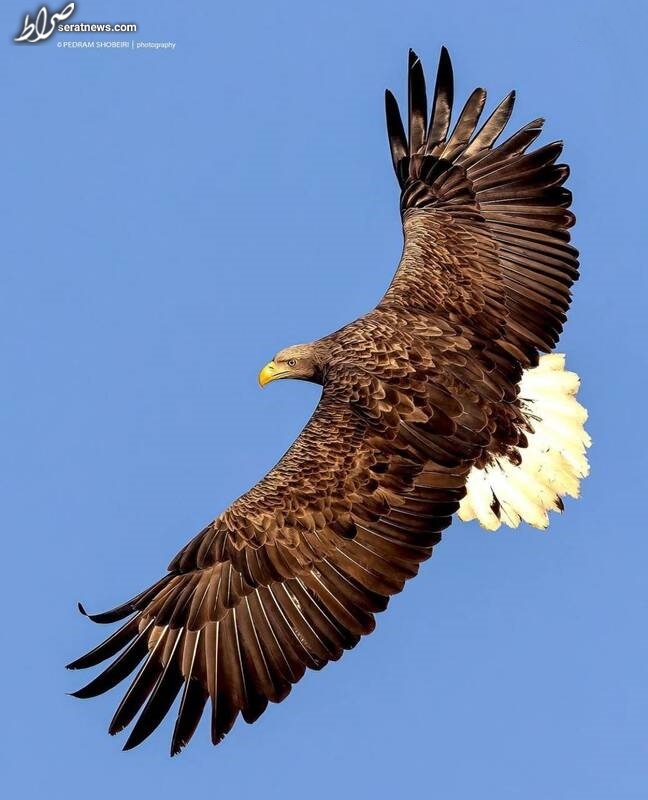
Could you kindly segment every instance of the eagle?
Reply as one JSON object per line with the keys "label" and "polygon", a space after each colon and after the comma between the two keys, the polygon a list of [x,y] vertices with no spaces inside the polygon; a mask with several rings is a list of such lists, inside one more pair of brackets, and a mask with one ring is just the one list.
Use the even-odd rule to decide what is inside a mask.
{"label": "eagle", "polygon": [[475,88],[452,126],[453,74],[449,53],[442,47],[430,113],[421,60],[410,50],[408,68],[407,133],[394,94],[386,92],[386,123],[391,156],[399,187],[404,246],[393,280],[378,305],[367,314],[319,340],[282,349],[260,370],[260,385],[290,378],[321,385],[320,401],[305,428],[272,470],[210,523],[172,559],[163,577],[128,601],[106,612],[88,615],[95,623],[123,623],[109,638],[67,666],[75,670],[109,662],[97,676],[73,695],[85,699],[108,691],[135,673],[108,727],[112,735],[133,724],[123,749],[135,748],[157,728],[180,695],[171,743],[172,756],[190,741],[209,701],[212,743],[219,744],[240,715],[251,724],[270,704],[284,700],[307,669],[319,670],[375,629],[375,616],[429,558],[454,517],[477,520],[489,530],[523,521],[544,529],[550,510],[562,511],[565,495],[578,496],[580,480],[588,473],[586,411],[576,398],[580,379],[554,350],[566,319],[579,262],[568,232],[574,222],[561,141],[529,150],[541,132],[543,119],[533,120],[502,140],[515,101],[512,91],[479,126],[487,93]]}

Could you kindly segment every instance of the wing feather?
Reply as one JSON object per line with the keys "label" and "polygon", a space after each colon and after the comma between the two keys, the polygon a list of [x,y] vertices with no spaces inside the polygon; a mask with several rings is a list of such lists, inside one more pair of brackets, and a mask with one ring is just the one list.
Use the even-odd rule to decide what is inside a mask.
{"label": "wing feather", "polygon": [[420,60],[413,50],[409,50],[409,59],[408,103],[409,109],[409,154],[415,153],[422,147],[426,139],[427,111],[427,101],[425,80],[422,66]]}
{"label": "wing feather", "polygon": [[449,128],[453,102],[453,89],[454,83],[452,65],[449,54],[446,48],[442,46],[440,54],[431,115],[429,126],[429,131],[425,148],[426,152],[432,152],[439,143],[445,142]]}

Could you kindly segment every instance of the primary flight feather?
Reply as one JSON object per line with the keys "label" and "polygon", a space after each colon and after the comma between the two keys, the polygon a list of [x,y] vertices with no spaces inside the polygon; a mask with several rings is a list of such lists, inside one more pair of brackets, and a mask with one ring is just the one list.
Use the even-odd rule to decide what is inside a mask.
{"label": "primary flight feather", "polygon": [[259,373],[260,384],[288,377],[320,383],[322,397],[309,423],[281,460],[258,484],[231,505],[176,555],[162,579],[118,608],[90,617],[101,624],[129,619],[97,648],[68,665],[73,669],[90,667],[112,659],[102,672],[74,695],[88,698],[109,690],[137,670],[109,726],[113,735],[134,722],[124,749],[138,745],[158,726],[180,694],[171,750],[174,755],[188,743],[209,701],[212,742],[219,743],[240,714],[248,723],[257,719],[269,703],[282,701],[308,668],[320,669],[374,629],[374,616],[429,557],[455,513],[491,529],[524,521],[545,528],[549,509],[562,510],[562,495],[577,495],[580,479],[587,473],[585,411],[575,398],[578,376],[564,370],[564,357],[551,353],[562,329],[578,269],[577,252],[569,243],[571,193],[563,186],[569,169],[559,162],[561,142],[527,151],[541,132],[542,120],[534,120],[500,143],[515,100],[511,92],[479,128],[486,92],[475,89],[451,129],[453,81],[450,57],[442,48],[430,116],[423,70],[419,58],[410,51],[407,135],[394,96],[386,92],[387,132],[398,184],[405,242],[402,257],[389,289],[375,310],[321,340],[281,350]]}

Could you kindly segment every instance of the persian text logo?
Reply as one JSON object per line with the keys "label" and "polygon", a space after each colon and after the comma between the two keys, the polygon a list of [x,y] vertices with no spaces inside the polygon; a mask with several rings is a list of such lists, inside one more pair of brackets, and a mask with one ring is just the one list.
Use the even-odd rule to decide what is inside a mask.
{"label": "persian text logo", "polygon": [[32,22],[28,13],[25,17],[22,30],[18,36],[14,38],[14,41],[20,43],[37,43],[47,39],[56,31],[57,24],[69,18],[75,10],[75,2],[70,2],[58,12],[52,13],[48,10],[46,6],[42,6]]}

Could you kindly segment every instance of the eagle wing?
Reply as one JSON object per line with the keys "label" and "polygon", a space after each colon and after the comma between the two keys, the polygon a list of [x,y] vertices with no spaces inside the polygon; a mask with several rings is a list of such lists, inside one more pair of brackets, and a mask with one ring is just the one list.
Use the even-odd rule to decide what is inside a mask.
{"label": "eagle wing", "polygon": [[[178,694],[182,694],[171,746],[172,755],[180,751],[193,734],[210,699],[212,741],[217,744],[231,728],[240,712],[248,723],[257,719],[269,703],[283,700],[308,668],[319,669],[374,629],[374,616],[429,556],[458,507],[479,433],[457,424],[466,410],[450,393],[425,385],[425,376],[411,372],[411,387],[399,391],[362,372],[337,378],[335,391],[326,388],[314,415],[285,456],[264,479],[195,537],[172,561],[165,577],[115,610],[90,616],[99,623],[130,619],[94,650],[68,665],[73,669],[90,667],[115,657],[95,679],[74,694],[80,698],[93,697],[114,687],[140,667],[108,727],[112,735],[136,720],[124,749],[138,745],[161,723]],[[469,423],[484,430],[486,418],[471,415]],[[435,464],[421,454],[438,453]]]}
{"label": "eagle wing", "polygon": [[515,95],[511,91],[481,127],[477,128],[487,94],[479,87],[470,96],[450,134],[450,121],[453,99],[453,71],[447,50],[442,48],[429,123],[425,81],[420,59],[409,51],[408,136],[404,129],[396,100],[389,90],[386,94],[387,125],[393,164],[401,189],[401,210],[405,240],[402,258],[393,281],[379,307],[422,310],[470,320],[470,327],[487,340],[494,341],[511,356],[514,380],[519,380],[519,368],[537,364],[538,352],[550,352],[558,341],[570,302],[570,287],[578,276],[577,252],[569,243],[569,230],[575,219],[569,209],[571,194],[563,185],[570,171],[566,165],[555,163],[562,152],[562,142],[552,142],[532,152],[526,152],[541,132],[543,119],[533,120],[501,143],[497,143],[512,113]]}

